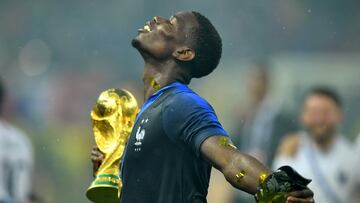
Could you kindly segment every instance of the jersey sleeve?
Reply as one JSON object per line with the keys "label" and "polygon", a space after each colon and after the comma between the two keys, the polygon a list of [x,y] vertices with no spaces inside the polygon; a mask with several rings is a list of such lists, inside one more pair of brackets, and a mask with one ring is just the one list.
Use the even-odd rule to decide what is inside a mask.
{"label": "jersey sleeve", "polygon": [[226,132],[221,125],[212,107],[202,98],[194,93],[187,92],[183,92],[174,95],[171,99],[166,102],[162,110],[163,128],[167,136],[176,143],[188,147],[192,148],[198,157],[200,154],[200,147],[203,141],[209,137],[216,135],[228,136]]}

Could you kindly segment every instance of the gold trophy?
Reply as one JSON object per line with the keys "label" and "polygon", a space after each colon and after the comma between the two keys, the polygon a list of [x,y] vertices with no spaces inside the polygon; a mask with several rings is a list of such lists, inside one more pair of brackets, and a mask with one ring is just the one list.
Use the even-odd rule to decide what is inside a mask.
{"label": "gold trophy", "polygon": [[110,89],[101,93],[94,106],[91,112],[91,118],[93,126],[93,130],[96,144],[100,151],[105,155],[103,161],[96,172],[94,180],[86,193],[88,199],[95,203],[118,203],[120,198],[122,183],[120,176],[121,159],[124,153],[125,147],[134,124],[135,118],[139,110],[136,100],[132,94],[126,90],[116,89]]}

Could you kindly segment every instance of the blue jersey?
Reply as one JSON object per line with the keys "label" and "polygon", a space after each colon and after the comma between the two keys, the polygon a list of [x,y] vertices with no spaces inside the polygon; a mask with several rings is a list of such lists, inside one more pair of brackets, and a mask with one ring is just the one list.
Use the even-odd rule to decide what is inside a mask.
{"label": "blue jersey", "polygon": [[121,203],[174,203],[197,202],[201,203],[206,202],[206,198],[211,169],[211,165],[201,156],[200,149],[201,143],[209,137],[217,135],[222,135],[227,136],[227,134],[219,122],[213,108],[202,98],[185,85],[180,83],[174,83],[161,89],[149,98],[144,104],[138,116],[128,142],[123,159],[122,175],[123,185],[121,199]]}

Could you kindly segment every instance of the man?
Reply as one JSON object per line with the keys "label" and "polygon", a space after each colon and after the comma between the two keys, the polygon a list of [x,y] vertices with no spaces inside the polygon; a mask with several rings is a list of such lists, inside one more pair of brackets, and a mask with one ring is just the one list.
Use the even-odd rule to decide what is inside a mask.
{"label": "man", "polygon": [[[180,12],[169,19],[155,17],[139,30],[139,35],[132,41],[132,45],[138,50],[145,62],[143,75],[145,102],[138,116],[124,153],[121,175],[123,183],[121,203],[146,203],[206,202],[207,189],[212,165],[223,173],[225,177],[233,186],[252,194],[256,193],[260,175],[272,173],[267,168],[255,159],[236,150],[218,120],[212,107],[203,99],[186,86],[192,78],[199,78],[207,75],[215,69],[219,62],[221,55],[222,45],[221,40],[216,30],[207,18],[196,12]],[[287,200],[293,202],[313,202],[311,190],[305,189],[287,194]],[[94,164],[98,164],[102,157],[97,150],[92,150]]]}
{"label": "man", "polygon": [[29,201],[29,198],[31,186],[31,175],[33,166],[32,145],[24,133],[4,120],[2,113],[2,109],[5,99],[5,89],[0,79],[0,203],[24,203]]}
{"label": "man", "polygon": [[330,89],[325,87],[316,87],[306,95],[302,112],[301,121],[305,131],[286,137],[283,141],[279,148],[279,153],[274,162],[274,167],[286,164],[296,168],[301,173],[314,180],[309,186],[315,193],[314,198],[316,202],[327,203],[354,203],[358,200],[360,192],[360,186],[359,157],[355,150],[338,131],[338,127],[342,123],[343,113],[340,99],[337,93]]}

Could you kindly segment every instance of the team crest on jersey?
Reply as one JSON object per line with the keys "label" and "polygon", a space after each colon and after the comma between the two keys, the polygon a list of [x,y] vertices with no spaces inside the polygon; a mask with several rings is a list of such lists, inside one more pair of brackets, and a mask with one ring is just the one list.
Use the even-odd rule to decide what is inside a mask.
{"label": "team crest on jersey", "polygon": [[135,151],[141,151],[142,143],[143,140],[145,136],[145,132],[146,133],[144,128],[142,128],[142,124],[146,123],[150,120],[147,118],[146,119],[142,119],[141,122],[141,123],[136,132],[135,139],[136,137],[136,142],[134,143],[135,147]]}

